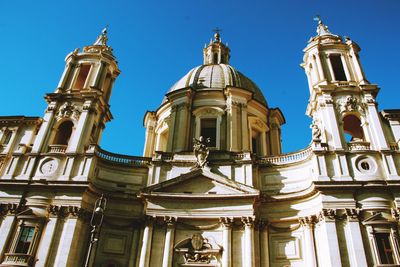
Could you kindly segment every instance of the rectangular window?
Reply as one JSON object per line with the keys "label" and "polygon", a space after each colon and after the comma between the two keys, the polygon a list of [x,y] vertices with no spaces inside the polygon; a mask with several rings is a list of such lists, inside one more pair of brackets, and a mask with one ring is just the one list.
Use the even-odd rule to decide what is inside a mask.
{"label": "rectangular window", "polygon": [[14,252],[17,253],[28,254],[29,250],[30,247],[33,239],[34,233],[35,232],[34,227],[32,227],[22,226],[20,230],[20,234],[18,238],[17,245]]}
{"label": "rectangular window", "polygon": [[343,63],[340,55],[330,55],[330,59],[336,81],[347,81],[347,79],[343,65]]}
{"label": "rectangular window", "polygon": [[205,139],[210,138],[210,141],[209,146],[212,147],[216,147],[216,140],[217,136],[216,135],[216,131],[217,119],[213,118],[209,119],[208,118],[206,119],[201,119],[201,131],[200,135],[204,137]]}
{"label": "rectangular window", "polygon": [[390,240],[390,234],[388,233],[375,233],[375,238],[377,246],[377,250],[379,255],[380,263],[383,264],[394,264],[394,261],[393,252]]}
{"label": "rectangular window", "polygon": [[84,86],[90,70],[91,66],[91,65],[86,64],[88,65],[81,65],[80,68],[79,73],[74,86],[74,89],[82,89]]}

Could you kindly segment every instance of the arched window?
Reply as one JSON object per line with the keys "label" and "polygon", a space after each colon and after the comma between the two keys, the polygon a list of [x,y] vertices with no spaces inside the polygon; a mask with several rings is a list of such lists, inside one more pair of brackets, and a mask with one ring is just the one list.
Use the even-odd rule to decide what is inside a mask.
{"label": "arched window", "polygon": [[360,119],[354,115],[348,115],[343,118],[343,128],[345,135],[346,138],[346,142],[362,141],[366,141],[364,139],[364,135]]}
{"label": "arched window", "polygon": [[58,128],[54,139],[53,144],[62,145],[68,145],[69,140],[71,136],[73,127],[73,123],[70,121],[66,121],[62,123],[61,123]]}

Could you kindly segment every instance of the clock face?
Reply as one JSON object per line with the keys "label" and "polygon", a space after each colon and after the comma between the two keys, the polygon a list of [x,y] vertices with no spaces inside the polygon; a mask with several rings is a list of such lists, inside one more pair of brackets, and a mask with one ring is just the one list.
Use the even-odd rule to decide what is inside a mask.
{"label": "clock face", "polygon": [[46,159],[42,164],[40,170],[44,175],[51,175],[55,173],[58,167],[58,161],[54,159]]}

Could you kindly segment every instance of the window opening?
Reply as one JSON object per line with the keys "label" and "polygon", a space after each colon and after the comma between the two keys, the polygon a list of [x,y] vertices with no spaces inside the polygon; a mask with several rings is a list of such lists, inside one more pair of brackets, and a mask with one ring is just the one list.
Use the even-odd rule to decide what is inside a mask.
{"label": "window opening", "polygon": [[15,250],[15,254],[16,253],[28,254],[33,238],[34,234],[34,227],[21,226],[20,235],[18,239],[17,245]]}
{"label": "window opening", "polygon": [[343,63],[340,55],[330,55],[330,59],[336,81],[347,81],[347,79],[343,65]]}
{"label": "window opening", "polygon": [[216,52],[214,55],[214,64],[218,64],[218,55]]}
{"label": "window opening", "polygon": [[210,138],[210,141],[209,146],[212,147],[216,147],[216,130],[217,119],[214,118],[210,119],[206,118],[208,119],[201,119],[201,131],[200,135],[204,137],[205,139]]}
{"label": "window opening", "polygon": [[9,143],[12,136],[12,131],[7,130],[5,134],[5,135],[4,139],[3,144],[6,145]]}
{"label": "window opening", "polygon": [[163,131],[163,132],[159,134],[159,138],[158,143],[157,150],[160,151],[166,152],[168,140],[168,130],[167,130]]}
{"label": "window opening", "polygon": [[360,166],[361,166],[362,169],[366,170],[370,170],[370,166],[368,162],[361,162]]}
{"label": "window opening", "polygon": [[390,238],[390,234],[388,233],[376,233],[375,236],[376,243],[380,261],[381,264],[394,264],[393,250],[391,245]]}
{"label": "window opening", "polygon": [[343,129],[345,134],[346,142],[351,142],[364,141],[364,137],[363,130],[361,126],[361,122],[359,118],[354,115],[348,115],[343,118]]}
{"label": "window opening", "polygon": [[53,144],[62,145],[68,145],[72,132],[73,127],[73,123],[70,121],[65,121],[59,126],[55,137],[54,140]]}
{"label": "window opening", "polygon": [[82,89],[84,86],[90,70],[91,66],[92,65],[81,65],[77,79],[75,83],[74,89]]}

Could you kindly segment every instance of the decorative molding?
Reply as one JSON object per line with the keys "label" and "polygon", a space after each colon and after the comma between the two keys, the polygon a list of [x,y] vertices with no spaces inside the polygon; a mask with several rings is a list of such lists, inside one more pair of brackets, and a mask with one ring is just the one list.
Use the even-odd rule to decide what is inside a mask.
{"label": "decorative molding", "polygon": [[299,218],[299,222],[301,226],[307,227],[310,228],[314,228],[315,224],[317,224],[319,219],[318,215],[308,215],[310,216],[301,217]]}
{"label": "decorative molding", "polygon": [[253,228],[255,224],[255,221],[253,217],[243,217],[242,216],[241,221],[245,227],[246,228]]}
{"label": "decorative molding", "polygon": [[219,220],[221,224],[224,228],[231,228],[233,224],[234,219],[230,217],[221,217]]}
{"label": "decorative molding", "polygon": [[336,220],[336,210],[334,209],[322,209],[318,216],[318,222],[324,221],[331,222]]}
{"label": "decorative molding", "polygon": [[59,109],[56,116],[58,120],[62,118],[71,118],[77,120],[78,120],[81,113],[81,112],[77,106],[68,101],[64,103]]}

